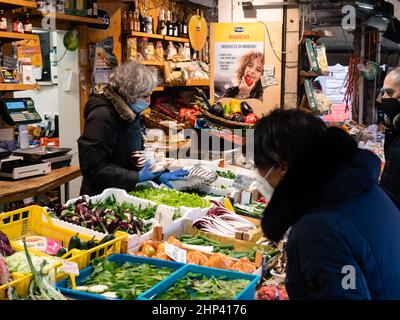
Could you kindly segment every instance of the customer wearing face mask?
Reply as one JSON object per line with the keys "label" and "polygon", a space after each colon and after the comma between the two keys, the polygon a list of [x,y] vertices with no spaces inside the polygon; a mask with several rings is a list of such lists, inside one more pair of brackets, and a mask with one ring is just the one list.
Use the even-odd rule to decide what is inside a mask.
{"label": "customer wearing face mask", "polygon": [[400,202],[400,66],[392,71],[386,76],[382,90],[381,105],[381,109],[385,115],[385,123],[388,128],[385,132],[385,143],[384,147],[385,151],[385,165],[380,184]]}
{"label": "customer wearing face mask", "polygon": [[322,121],[311,114],[298,110],[275,110],[268,116],[261,119],[255,128],[255,164],[266,191],[271,187],[274,191],[262,219],[262,226],[265,234],[271,241],[280,241],[289,229],[287,247],[286,288],[290,299],[400,299],[400,251],[398,247],[400,240],[400,210],[378,184],[380,169],[380,159],[370,151],[358,149],[356,141],[340,128],[328,128]]}
{"label": "customer wearing face mask", "polygon": [[164,172],[155,173],[151,172],[151,164],[144,159],[137,156],[137,152],[144,149],[143,137],[140,127],[141,122],[140,115],[150,104],[150,96],[157,82],[155,70],[134,62],[125,62],[114,69],[102,94],[92,94],[87,103],[84,114],[85,119],[84,132],[78,140],[79,158],[83,179],[80,193],[88,195],[100,194],[104,189],[114,187],[132,191],[137,183],[151,180],[171,186],[170,181],[184,179],[188,173],[185,169],[174,172]]}

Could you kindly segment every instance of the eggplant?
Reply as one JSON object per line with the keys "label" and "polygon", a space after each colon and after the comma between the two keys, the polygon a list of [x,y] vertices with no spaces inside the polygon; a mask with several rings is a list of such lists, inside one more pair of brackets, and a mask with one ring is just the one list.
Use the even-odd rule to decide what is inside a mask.
{"label": "eggplant", "polygon": [[[241,111],[244,116],[246,116],[251,113],[254,113],[252,108],[251,107],[246,101],[242,101],[241,104]],[[239,122],[244,122],[242,121],[241,121]]]}
{"label": "eggplant", "polygon": [[212,114],[213,114],[219,117],[223,117],[224,113],[222,105],[219,101],[218,103],[217,103],[212,106],[210,110]]}
{"label": "eggplant", "polygon": [[244,122],[244,118],[243,115],[239,114],[235,114],[229,119],[236,122]]}

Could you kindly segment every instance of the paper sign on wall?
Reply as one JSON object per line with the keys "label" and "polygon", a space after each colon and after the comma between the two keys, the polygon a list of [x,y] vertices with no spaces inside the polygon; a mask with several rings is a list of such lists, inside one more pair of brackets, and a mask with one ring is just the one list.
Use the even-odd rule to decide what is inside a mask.
{"label": "paper sign on wall", "polygon": [[215,101],[223,97],[228,98],[243,98],[263,99],[263,90],[261,82],[261,78],[264,72],[264,67],[265,27],[263,23],[255,22],[257,23],[213,23],[211,26],[212,30],[211,35],[211,43],[213,47],[211,58],[212,76],[214,80],[211,84],[211,92]]}

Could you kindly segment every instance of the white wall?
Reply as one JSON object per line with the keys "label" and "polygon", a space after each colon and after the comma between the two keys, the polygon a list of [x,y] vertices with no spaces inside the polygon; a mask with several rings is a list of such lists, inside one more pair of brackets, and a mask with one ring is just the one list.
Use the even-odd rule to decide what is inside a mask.
{"label": "white wall", "polygon": [[[257,21],[270,22],[281,22],[282,18],[283,10],[280,8],[266,8],[255,10],[248,10],[244,11],[241,5],[239,5],[237,0],[218,0],[218,6],[219,22],[253,22]],[[259,3],[274,2],[284,2],[279,0],[265,0],[261,1],[258,1]],[[255,0],[254,4],[257,4],[257,0]]]}
{"label": "white wall", "polygon": [[59,112],[58,85],[52,85],[50,86],[40,86],[39,90],[18,91],[14,93],[14,97],[18,98],[19,97],[30,97],[33,99],[36,108],[41,117],[43,117],[45,113],[52,113],[54,114]]}
{"label": "white wall", "polygon": [[[58,87],[59,119],[60,145],[63,147],[72,148],[71,154],[73,154],[72,165],[79,165],[78,156],[77,140],[80,135],[80,98],[78,75],[79,71],[78,64],[78,51],[71,52],[67,51],[64,57],[58,64],[58,70],[59,82]],[[73,198],[78,196],[81,183],[81,178],[78,178],[70,183],[70,197]],[[65,48],[62,44],[62,40],[65,32],[59,31],[57,34],[57,39],[58,49],[57,48],[58,61],[62,56],[64,54]],[[65,91],[66,81],[66,76],[68,72],[72,72],[72,79],[70,89],[69,91]]]}
{"label": "white wall", "polygon": [[[57,31],[54,35],[54,43],[57,47],[58,73],[58,85],[44,86],[40,86],[40,89],[35,91],[23,91],[15,93],[15,97],[30,97],[34,100],[35,106],[41,116],[48,112],[59,115],[59,124],[60,146],[73,149],[69,154],[73,154],[72,165],[79,165],[78,157],[77,140],[80,135],[80,98],[78,75],[79,71],[78,66],[78,51],[73,52],[67,51],[64,57],[65,48],[63,42],[64,31]],[[70,198],[78,197],[81,183],[81,177],[70,182]],[[65,91],[66,81],[66,76],[68,72],[72,72],[72,79],[69,91]],[[62,199],[64,199],[64,192],[62,189]]]}

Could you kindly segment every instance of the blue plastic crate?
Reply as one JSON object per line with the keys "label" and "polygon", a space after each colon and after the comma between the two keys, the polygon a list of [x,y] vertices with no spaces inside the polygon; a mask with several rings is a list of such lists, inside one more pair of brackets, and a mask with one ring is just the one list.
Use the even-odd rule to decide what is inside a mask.
{"label": "blue plastic crate", "polygon": [[[126,262],[140,264],[149,264],[158,267],[164,267],[169,268],[173,270],[177,270],[183,267],[185,264],[178,263],[173,261],[161,260],[149,258],[141,257],[128,254],[113,254],[106,258],[108,260],[114,262],[120,263],[122,264]],[[74,290],[67,288],[67,279],[64,279],[56,284],[56,288],[61,291],[61,293],[70,298],[80,300],[119,300],[117,299],[110,298],[97,294],[91,293]],[[80,275],[76,278],[76,282],[77,286],[85,285],[81,283],[88,278],[93,271],[93,266],[90,266],[80,271]],[[171,276],[175,274],[172,272]]]}
{"label": "blue plastic crate", "polygon": [[218,277],[225,277],[232,280],[235,279],[240,279],[249,280],[250,282],[246,288],[241,291],[233,300],[254,300],[255,292],[257,284],[260,280],[260,276],[258,275],[243,273],[239,272],[201,266],[192,264],[188,264],[183,267],[169,277],[160,282],[151,289],[145,292],[138,297],[138,300],[151,300],[157,295],[164,292],[168,289],[178,280],[184,277],[187,273],[191,272],[201,274],[209,277],[213,276]]}

